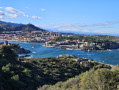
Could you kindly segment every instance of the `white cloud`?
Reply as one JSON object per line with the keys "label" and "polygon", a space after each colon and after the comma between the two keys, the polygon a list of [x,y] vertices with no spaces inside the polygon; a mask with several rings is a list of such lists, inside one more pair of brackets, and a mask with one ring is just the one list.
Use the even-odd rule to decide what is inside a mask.
{"label": "white cloud", "polygon": [[[29,15],[25,14],[25,13],[18,10],[12,7],[4,7],[5,11],[3,12],[4,11],[0,11],[0,15],[4,15],[12,19],[14,19],[18,17],[19,14],[20,16],[20,14],[25,17],[29,18],[31,17]],[[30,18],[36,19],[43,19],[41,17],[37,16],[33,16]],[[40,9],[43,11],[45,11],[45,9]],[[2,7],[0,7],[0,8],[4,8]],[[26,8],[28,8],[27,6]],[[1,17],[2,19],[2,16]]]}
{"label": "white cloud", "polygon": [[[65,31],[70,32],[80,32],[95,33],[115,33],[115,31],[111,31],[106,28],[110,28],[108,26],[114,25],[115,24],[119,24],[119,21],[114,21],[116,22],[110,21],[112,22],[106,22],[94,24],[81,24],[83,23],[75,24],[65,24],[67,23],[63,24],[52,24],[40,25],[40,27],[47,29],[55,30],[60,31],[64,31],[67,32]],[[96,27],[100,28],[100,30],[98,30],[94,29],[95,26]],[[90,30],[90,26],[92,28],[93,26],[93,28],[92,30],[91,28]]]}
{"label": "white cloud", "polygon": [[46,9],[42,8],[41,7],[40,11],[46,11]]}
{"label": "white cloud", "polygon": [[12,19],[14,19],[18,17],[18,15],[17,14],[13,14],[5,13],[5,15]]}
{"label": "white cloud", "polygon": [[24,14],[24,13],[18,10],[11,7],[7,7],[4,9],[12,13],[20,14]]}
{"label": "white cloud", "polygon": [[65,29],[70,29],[79,28],[77,29],[81,28],[92,27],[105,27],[106,29],[106,26],[110,25],[108,26],[115,24],[119,24],[119,21],[114,21],[116,22],[107,22],[94,24],[81,24],[83,23],[75,24],[65,24],[67,23],[63,24],[55,24],[43,25],[44,28],[48,28],[57,29],[62,29],[60,30]]}
{"label": "white cloud", "polygon": [[29,17],[29,15],[24,15],[26,14],[22,15],[25,17]]}
{"label": "white cloud", "polygon": [[5,7],[5,10],[9,11],[9,12],[17,14],[21,14],[25,17],[29,17],[29,16],[25,14],[25,13],[18,10],[14,8],[10,7]]}
{"label": "white cloud", "polygon": [[41,17],[36,16],[32,16],[33,19],[41,19]]}
{"label": "white cloud", "polygon": [[[12,19],[13,19],[17,18],[19,14],[20,14],[25,17],[29,18],[30,16],[26,14],[25,13],[18,10],[12,7],[5,7],[5,9],[4,7],[5,11],[6,12],[0,11],[0,15],[4,15]],[[43,19],[41,17],[37,16],[32,16],[33,19]],[[45,11],[47,9],[43,9],[42,7],[41,11]],[[0,7],[0,8],[4,8],[2,7]],[[30,7],[25,7],[28,8]],[[10,14],[13,13],[15,14]],[[10,12],[10,13],[9,14],[9,12]]]}
{"label": "white cloud", "polygon": [[2,16],[0,16],[0,20],[4,19],[4,17]]}
{"label": "white cloud", "polygon": [[3,7],[0,7],[1,10]]}
{"label": "white cloud", "polygon": [[4,15],[4,12],[2,11],[0,11],[0,15]]}

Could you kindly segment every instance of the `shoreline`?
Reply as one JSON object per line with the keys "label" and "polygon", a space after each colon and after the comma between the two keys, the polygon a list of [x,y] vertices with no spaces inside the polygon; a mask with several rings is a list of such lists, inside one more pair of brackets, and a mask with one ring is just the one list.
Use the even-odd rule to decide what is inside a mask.
{"label": "shoreline", "polygon": [[[40,43],[43,47],[54,48],[67,50],[78,50],[83,51],[90,52],[103,51],[107,51],[118,50],[119,48],[117,49],[112,49],[100,50],[91,50],[87,49],[89,50],[80,49],[76,49],[66,48],[67,49],[63,48],[59,48],[52,46],[48,46],[42,45],[45,43],[41,44],[41,42],[36,42],[28,41],[24,41],[12,40],[6,40],[9,42],[14,42],[27,43]],[[0,41],[4,41],[5,40],[0,40]]]}
{"label": "shoreline", "polygon": [[67,50],[77,50],[81,51],[90,52],[103,51],[110,51],[115,50],[119,50],[119,48],[117,49],[113,49],[101,50],[91,50],[87,51],[89,50],[77,49],[73,49],[65,48],[67,49],[61,48],[59,48],[51,46],[46,46],[41,44],[43,47],[52,48],[62,49]]}
{"label": "shoreline", "polygon": [[[14,42],[27,43],[40,43],[38,42],[33,42],[21,41],[7,40],[10,42]],[[113,49],[101,50],[90,50],[89,52],[102,51],[107,51],[118,50],[119,48],[117,49]],[[63,49],[65,50],[77,50],[84,51],[88,52],[88,50],[79,49]],[[57,47],[54,47],[42,45],[40,42],[41,46],[49,48],[55,48]],[[57,48],[58,49],[62,49],[64,48]]]}
{"label": "shoreline", "polygon": [[[107,60],[104,59],[104,60],[100,58],[100,59],[93,58],[93,57],[91,58],[89,56],[87,56],[87,54],[84,56],[84,55],[81,55],[81,57],[85,57],[89,59],[92,59],[96,61],[101,61],[102,62],[102,60],[105,61],[105,64]],[[37,57],[34,56],[36,54],[32,53],[33,51],[31,52],[31,54],[28,54],[28,55],[33,55],[33,58],[41,58],[41,57],[52,57],[53,56],[53,57],[57,57],[58,55],[56,56],[55,54],[54,56],[52,55],[50,56],[50,55],[47,56],[47,55],[46,56],[41,56],[39,55],[39,57],[37,56]],[[69,52],[75,52],[76,51],[77,52],[78,51],[78,52],[82,52],[82,51],[85,52],[85,51],[82,50],[66,50],[66,49],[62,49],[62,50],[66,50],[66,52],[69,51]],[[110,62],[107,62],[108,64],[110,64],[110,65],[117,65],[117,63],[110,63],[111,61]],[[59,55],[62,55],[62,54],[68,54],[68,55],[71,55],[69,53],[61,53]],[[102,50],[99,50],[99,51],[92,51],[93,53],[98,52]],[[45,47],[45,46],[42,45],[41,43],[39,43],[42,47]],[[76,55],[78,57],[77,55],[79,55],[74,53],[74,54],[72,54],[72,55]],[[46,48],[53,48],[53,47],[46,47]],[[106,50],[103,50],[103,52],[102,53],[105,52]],[[37,52],[37,54],[41,54],[36,51]],[[24,45],[24,42],[21,42]],[[60,48],[56,48],[56,49],[60,49]],[[113,49],[113,50],[117,50],[117,49]],[[114,59],[114,60],[117,60],[117,59]],[[17,41],[18,43],[20,42]],[[28,50],[30,50],[30,48]],[[109,53],[110,51],[108,51]],[[86,53],[88,53],[87,51]],[[28,43],[28,42],[25,42]],[[31,46],[32,47],[32,45]],[[89,53],[91,53],[89,52]],[[13,42],[12,42],[13,43]],[[81,53],[80,54],[81,54]],[[27,54],[26,54],[27,55]]]}

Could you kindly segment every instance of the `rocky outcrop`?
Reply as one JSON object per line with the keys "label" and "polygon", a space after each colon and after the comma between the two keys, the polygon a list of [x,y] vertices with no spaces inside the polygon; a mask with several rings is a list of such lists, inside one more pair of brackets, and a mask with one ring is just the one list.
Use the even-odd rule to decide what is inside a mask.
{"label": "rocky outcrop", "polygon": [[30,53],[32,52],[29,50],[27,50],[23,48],[14,48],[14,50],[17,54],[21,54]]}
{"label": "rocky outcrop", "polygon": [[107,42],[105,43],[98,43],[97,45],[93,46],[88,46],[83,49],[86,51],[91,51],[102,50],[115,49],[119,49],[119,43],[113,42]]}
{"label": "rocky outcrop", "polygon": [[119,43],[116,43],[114,42],[110,44],[109,48],[112,49],[118,49],[119,47]]}
{"label": "rocky outcrop", "polygon": [[24,54],[31,53],[31,51],[29,50],[27,50],[21,47],[17,44],[11,44],[10,46],[12,49],[14,51],[18,54]]}

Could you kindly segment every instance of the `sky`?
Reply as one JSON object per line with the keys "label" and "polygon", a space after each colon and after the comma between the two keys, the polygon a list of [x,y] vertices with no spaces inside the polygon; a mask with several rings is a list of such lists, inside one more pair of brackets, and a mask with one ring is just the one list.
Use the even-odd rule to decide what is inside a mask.
{"label": "sky", "polygon": [[119,34],[119,0],[0,0],[0,20],[8,22],[19,23],[28,24],[26,23],[31,23],[37,26],[45,29],[48,30],[59,32],[64,32],[83,33],[87,33],[109,34]]}

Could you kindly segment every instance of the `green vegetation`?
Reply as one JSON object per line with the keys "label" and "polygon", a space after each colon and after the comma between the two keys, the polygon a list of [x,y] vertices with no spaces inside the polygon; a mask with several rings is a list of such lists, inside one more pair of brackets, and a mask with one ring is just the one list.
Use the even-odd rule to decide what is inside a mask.
{"label": "green vegetation", "polygon": [[0,26],[0,32],[3,31],[23,31],[21,30],[26,31],[39,31],[37,30],[46,31],[44,30],[39,28],[31,24],[23,25],[19,25],[15,26],[17,25],[13,26],[15,25],[10,25],[6,23],[1,23]]}
{"label": "green vegetation", "polygon": [[93,69],[84,73],[83,73],[80,75],[70,79],[65,82],[58,82],[57,84],[53,85],[45,85],[42,87],[37,89],[40,90],[119,90],[119,68],[115,70],[103,69],[96,69],[98,70]]}
{"label": "green vegetation", "polygon": [[[14,52],[18,54],[29,53],[32,51],[28,50],[27,50],[21,47],[17,44],[12,44],[8,46],[6,47],[8,47],[14,51]],[[9,49],[8,51],[10,52]],[[6,51],[6,50],[5,49],[5,51]]]}
{"label": "green vegetation", "polygon": [[86,39],[84,40],[90,43],[93,42],[95,43],[99,43],[112,42],[119,42],[119,37],[110,36],[106,35],[99,35],[89,36],[77,35],[77,36],[63,37],[59,37],[52,40],[55,41],[60,41],[71,40],[69,41],[73,40],[77,40],[82,41],[82,39]]}
{"label": "green vegetation", "polygon": [[[114,86],[116,87],[118,79],[118,69],[116,74],[116,71],[113,71],[107,70],[108,69],[110,69],[110,66],[102,63],[100,63],[93,61],[85,61],[82,63],[87,63],[87,65],[80,64],[79,62],[76,62],[77,57],[70,55],[71,56],[65,55],[58,57],[37,58],[29,59],[19,59],[18,60],[17,55],[11,47],[7,46],[3,46],[0,50],[0,90],[35,90],[39,87],[42,87],[43,85],[43,89],[46,85],[51,85],[56,84],[58,81],[62,85],[64,81],[65,81],[76,76],[77,74],[77,77],[80,73],[84,79],[82,79],[82,89],[83,87],[83,83],[86,83],[88,85],[89,82],[91,85],[91,80],[90,78],[87,82],[85,78],[89,74],[83,75],[81,73],[88,71],[92,68],[94,69],[93,71],[89,71],[91,72],[89,79],[93,73],[94,72],[94,76],[93,77],[96,75],[99,75],[97,71],[95,71],[96,70],[98,70],[100,68],[106,68],[105,71],[106,69],[108,73],[109,72],[108,74],[104,73],[104,75],[108,76],[109,74],[109,78],[104,77],[103,76],[103,73],[101,72],[102,77],[101,81],[104,78],[104,85],[107,79],[108,82],[109,80],[109,84],[106,85]],[[101,77],[95,77],[93,81],[95,80],[95,82],[93,84],[97,84],[96,80]],[[74,88],[78,88],[77,87],[73,87],[73,83],[72,82],[72,87]],[[68,86],[64,87],[66,88],[67,87],[68,89]],[[60,90],[64,89],[60,87],[61,88]],[[79,85],[77,82],[77,86]],[[85,87],[85,88],[89,88],[87,87]],[[113,69],[115,70],[114,67]],[[63,84],[66,85],[68,84]],[[51,87],[52,89],[52,86]],[[59,89],[59,86],[58,87]]]}

